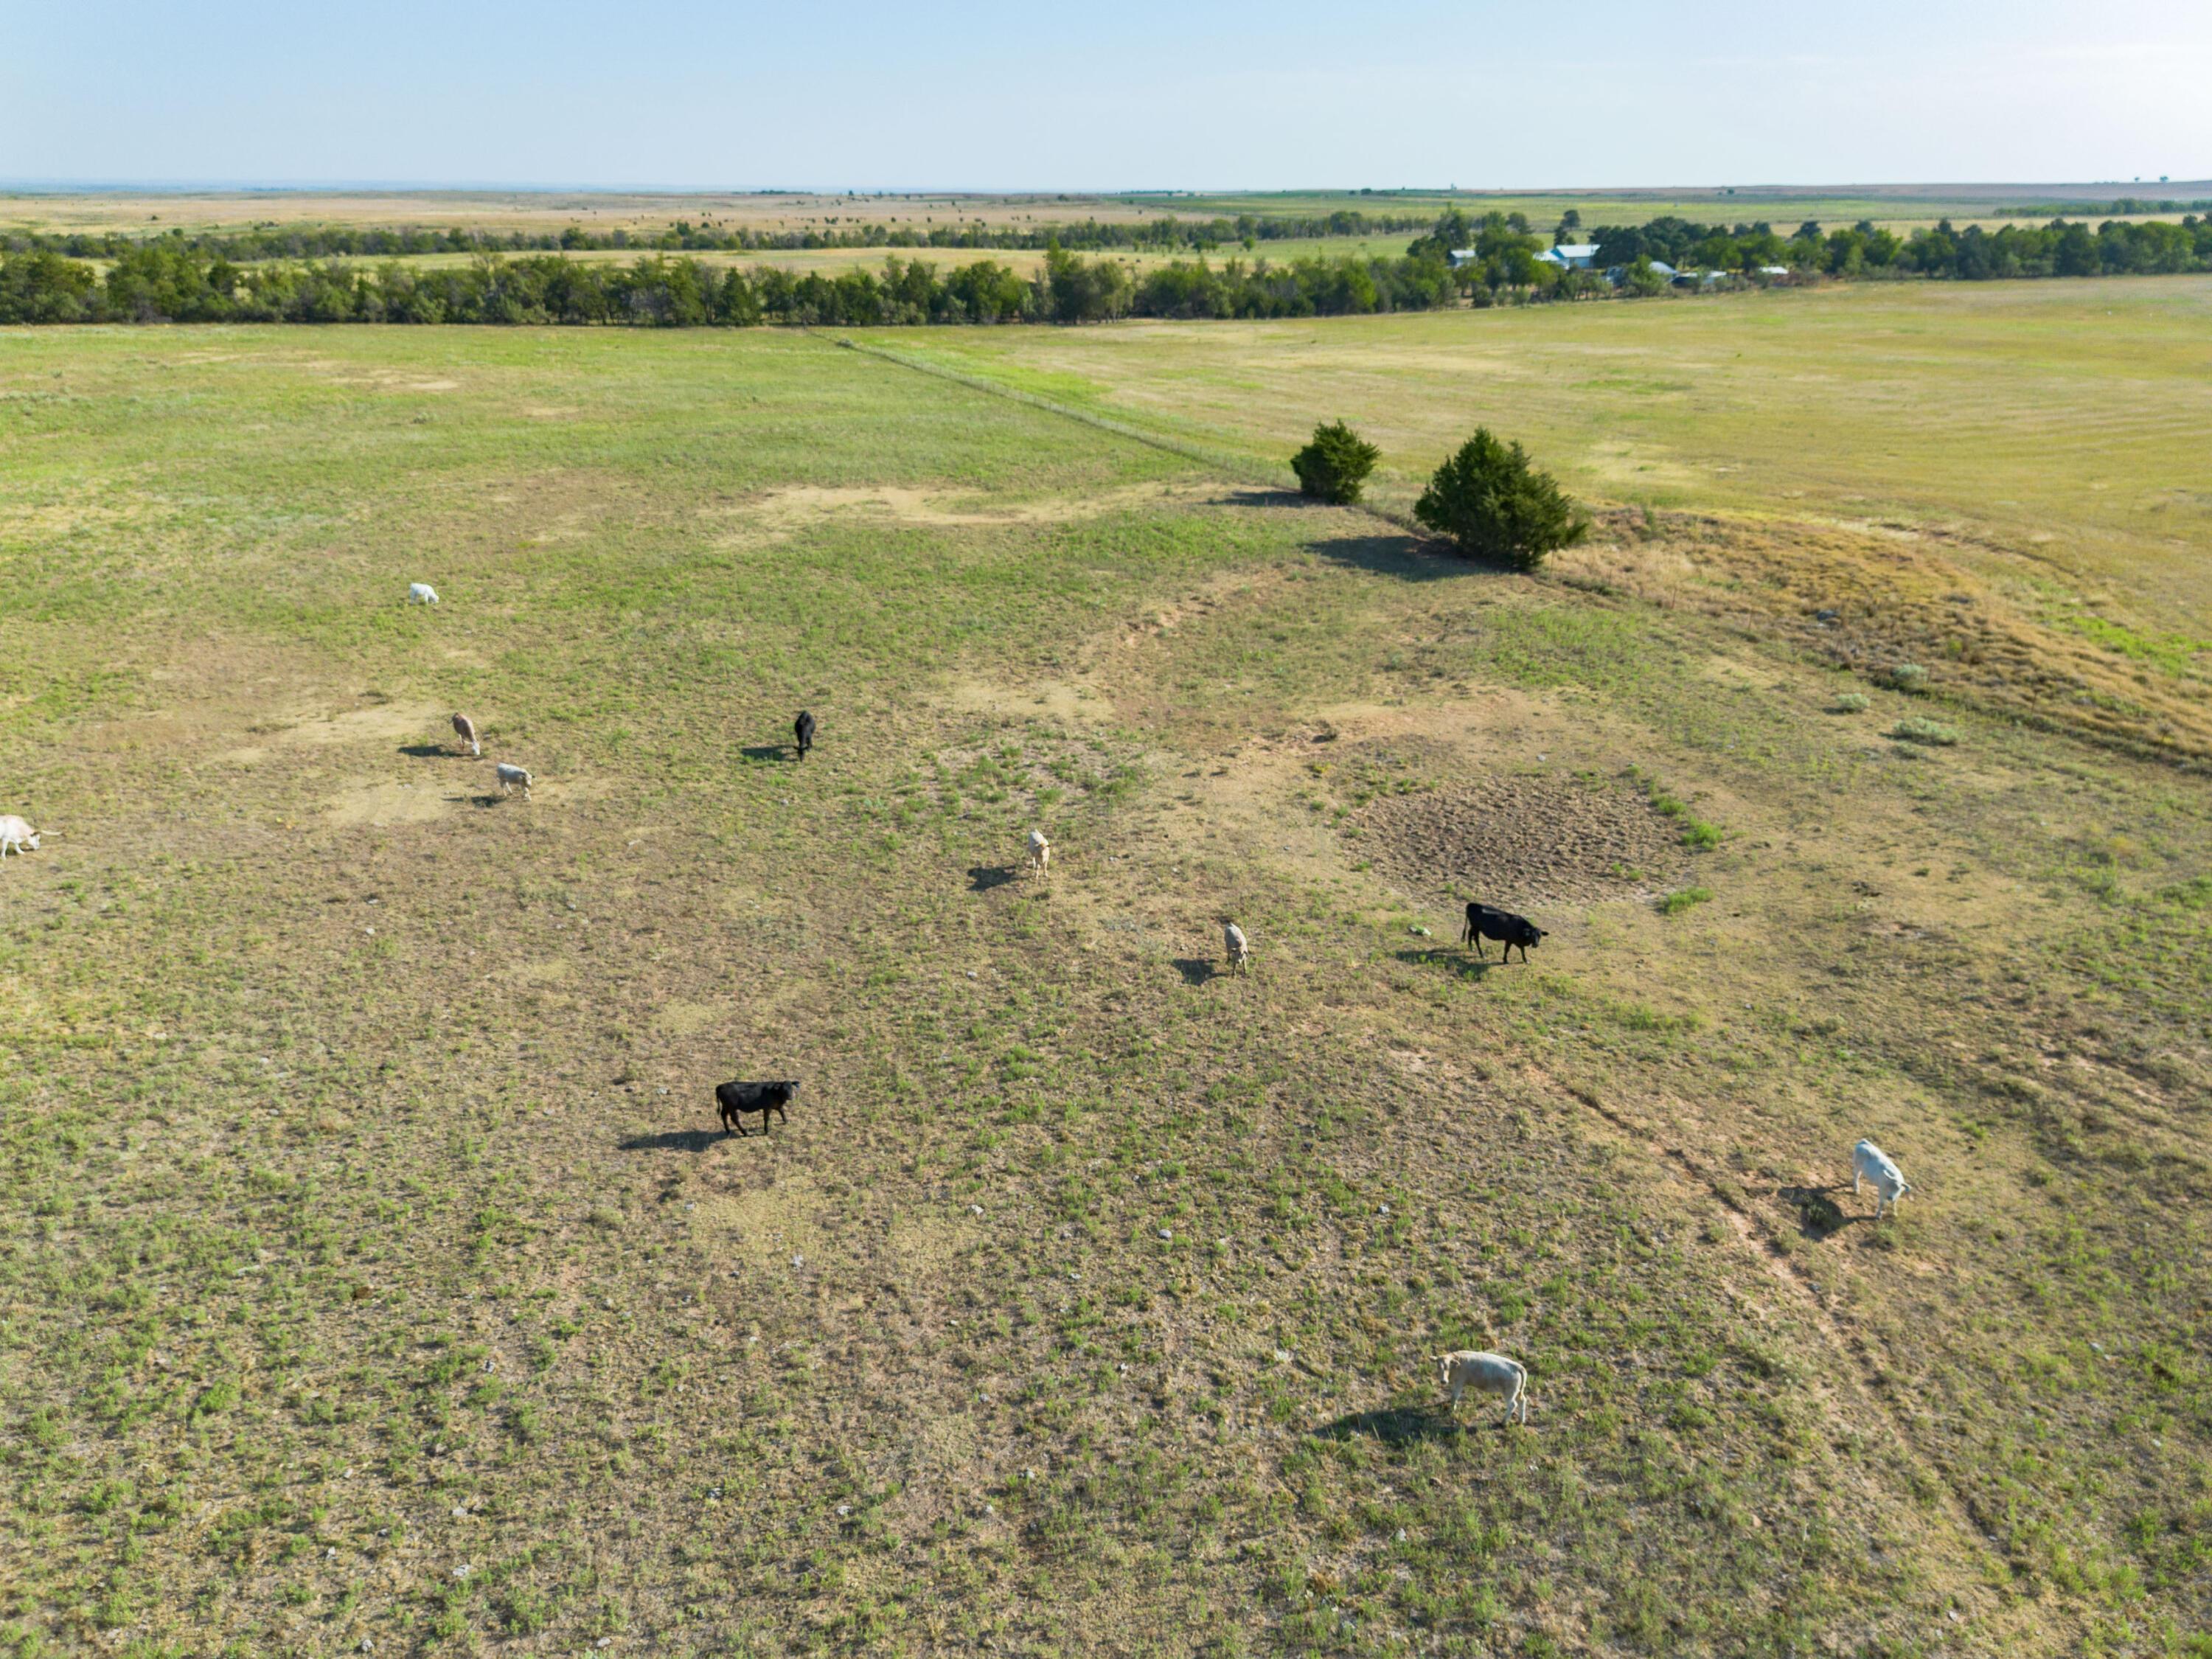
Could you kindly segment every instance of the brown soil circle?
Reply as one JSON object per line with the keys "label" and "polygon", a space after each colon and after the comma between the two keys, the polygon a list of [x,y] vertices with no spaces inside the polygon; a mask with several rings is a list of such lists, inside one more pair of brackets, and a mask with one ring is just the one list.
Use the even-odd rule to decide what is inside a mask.
{"label": "brown soil circle", "polygon": [[1380,870],[1408,891],[1434,896],[1475,898],[1510,910],[1528,902],[1587,902],[1637,897],[1659,890],[1681,874],[1688,865],[1678,823],[1658,814],[1638,792],[1547,775],[1497,773],[1446,788],[1379,798],[1359,812],[1360,845]]}

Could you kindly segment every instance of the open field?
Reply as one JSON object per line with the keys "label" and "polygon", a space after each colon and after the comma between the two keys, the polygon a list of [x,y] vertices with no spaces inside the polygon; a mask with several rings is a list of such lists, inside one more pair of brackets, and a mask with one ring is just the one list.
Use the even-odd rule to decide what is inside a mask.
{"label": "open field", "polygon": [[[729,1653],[2196,1654],[2212,1629],[2206,1112],[2212,1081],[2212,784],[2191,766],[2206,659],[2203,281],[1873,290],[1273,325],[879,333],[861,350],[781,332],[187,328],[0,331],[0,768],[46,847],[1,865],[0,1654]],[[1343,414],[1385,445],[1384,508],[1477,419],[1497,420],[1606,511],[1598,537],[1543,580],[1467,567],[1364,512],[1306,507],[1276,484],[1291,439]],[[1427,1354],[1464,1344],[1529,1363],[1530,1426],[1444,1419]],[[805,1090],[770,1139],[711,1134],[714,1081],[793,1075]],[[1450,941],[1472,893],[1552,929],[1528,966],[1478,963]],[[1878,1226],[1846,1180],[1859,1134],[1897,1155],[1916,1192]],[[455,707],[538,780],[526,803],[447,745]],[[1838,671],[1885,666],[1923,641],[1933,696]],[[2071,680],[2045,701],[1982,672],[2012,654]],[[1255,972],[1218,972],[1221,915],[1253,935]],[[1049,881],[1014,877],[1029,826],[1054,836]],[[823,727],[803,766],[780,746],[801,705]],[[1948,728],[1949,745],[1884,736],[1912,718]]]}
{"label": "open field", "polygon": [[658,233],[678,219],[735,228],[791,230],[876,223],[924,226],[969,221],[1012,225],[1092,218],[1133,222],[1161,216],[1139,204],[1084,195],[996,196],[945,193],[896,197],[768,192],[694,193],[396,191],[0,191],[0,228],[56,231],[150,230],[217,231],[281,224],[481,228],[500,232],[557,230],[574,223],[592,231]]}
{"label": "open field", "polygon": [[[2075,201],[2100,205],[2124,197],[2183,200],[2212,199],[2212,180],[2157,185],[1895,187],[1892,189],[1547,192],[1321,191],[1110,196],[939,193],[900,196],[754,192],[635,193],[587,191],[0,191],[0,232],[233,232],[268,226],[458,228],[500,233],[557,231],[574,224],[593,233],[659,234],[678,221],[762,231],[831,231],[861,224],[926,228],[963,222],[1025,228],[1080,222],[1139,223],[1167,217],[1324,216],[1339,210],[1431,216],[1455,204],[1472,213],[1522,211],[1538,228],[1548,228],[1571,208],[1586,225],[1642,222],[1668,214],[1702,222],[1769,222],[1786,234],[1808,217],[1832,227],[1866,219],[1902,234],[1948,216],[1956,225],[2018,222],[1994,216],[1996,208]],[[1403,237],[1384,240],[1402,252]]]}
{"label": "open field", "polygon": [[2212,180],[2149,184],[2039,184],[1714,187],[1698,189],[1328,192],[1188,192],[1169,197],[1127,198],[1169,202],[1179,211],[1199,215],[1325,213],[1349,204],[1369,210],[1438,212],[1455,204],[1472,211],[1522,211],[1534,224],[1550,225],[1572,208],[1586,224],[1638,223],[1668,214],[1701,222],[1767,221],[1780,228],[1812,217],[1830,224],[1867,219],[1893,228],[1932,222],[1947,216],[1957,222],[2004,222],[1990,216],[2000,208],[2066,204],[2101,204],[2125,198],[2182,201],[2212,199]]}
{"label": "open field", "polygon": [[[1797,623],[1872,581],[1904,602],[1860,623],[1920,629],[1931,616],[2007,629],[2030,623],[2053,637],[2040,658],[2087,640],[2118,678],[2045,688],[2098,719],[2124,717],[2152,732],[2172,715],[2212,755],[2203,704],[2212,676],[2212,501],[2201,459],[2212,418],[2212,281],[1998,283],[1963,290],[1868,285],[1723,296],[1692,302],[1267,324],[1237,330],[1161,323],[1091,331],[968,331],[879,337],[901,354],[1091,410],[1260,468],[1281,464],[1321,415],[1350,419],[1384,449],[1372,497],[1406,512],[1442,455],[1480,422],[1517,435],[1586,497],[1661,515],[1568,563],[1683,597],[1668,571],[1706,556],[1732,606],[1766,596]],[[1952,654],[1937,670],[1967,684],[2020,668],[1968,660],[1978,628],[1940,628],[1914,647]],[[1929,602],[1969,590],[1977,605],[1932,610]],[[1868,565],[1911,573],[1878,580]]]}

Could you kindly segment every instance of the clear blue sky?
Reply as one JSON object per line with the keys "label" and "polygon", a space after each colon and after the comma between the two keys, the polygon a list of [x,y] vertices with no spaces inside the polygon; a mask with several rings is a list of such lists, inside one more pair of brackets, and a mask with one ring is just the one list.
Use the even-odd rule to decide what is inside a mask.
{"label": "clear blue sky", "polygon": [[605,0],[0,0],[0,180],[304,182],[341,181],[887,188],[1249,188],[1459,184],[1462,187],[1816,182],[2203,179],[2212,174],[2212,0],[1583,0],[1359,5],[1316,0],[1125,0],[1084,9],[1044,3],[774,5]]}

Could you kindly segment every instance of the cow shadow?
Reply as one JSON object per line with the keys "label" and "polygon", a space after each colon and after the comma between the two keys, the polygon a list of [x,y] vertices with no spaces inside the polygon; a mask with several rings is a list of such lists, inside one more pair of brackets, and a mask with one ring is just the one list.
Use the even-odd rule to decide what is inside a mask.
{"label": "cow shadow", "polygon": [[1017,878],[1018,872],[1015,866],[971,866],[966,872],[970,881],[970,892],[988,892],[1012,883]]}
{"label": "cow shadow", "polygon": [[1178,957],[1172,963],[1187,985],[1195,988],[1204,986],[1215,977],[1222,976],[1223,970],[1213,960]]}
{"label": "cow shadow", "polygon": [[1462,949],[1431,947],[1424,949],[1405,950],[1395,953],[1396,959],[1410,966],[1440,968],[1464,980],[1479,982],[1488,972],[1502,965],[1497,962],[1469,957]]}
{"label": "cow shadow", "polygon": [[1369,1437],[1395,1448],[1464,1433],[1468,1425],[1454,1419],[1442,1406],[1389,1407],[1347,1414],[1312,1431],[1316,1437],[1340,1441]]}
{"label": "cow shadow", "polygon": [[398,751],[402,754],[415,758],[450,758],[459,757],[451,747],[442,743],[422,743],[400,745]]}
{"label": "cow shadow", "polygon": [[631,1152],[665,1150],[699,1153],[708,1150],[726,1138],[721,1130],[694,1128],[633,1136],[618,1143],[618,1150]]}
{"label": "cow shadow", "polygon": [[746,745],[740,751],[743,757],[756,763],[782,763],[793,758],[795,745],[786,744]]}
{"label": "cow shadow", "polygon": [[1791,1186],[1778,1188],[1776,1197],[1798,1210],[1802,1235],[1816,1243],[1868,1218],[1844,1212],[1834,1195],[1844,1189],[1839,1186]]}
{"label": "cow shadow", "polygon": [[1441,544],[1409,534],[1338,537],[1308,544],[1310,550],[1332,562],[1364,571],[1409,581],[1428,581],[1455,578],[1481,572],[1490,568],[1446,551]]}

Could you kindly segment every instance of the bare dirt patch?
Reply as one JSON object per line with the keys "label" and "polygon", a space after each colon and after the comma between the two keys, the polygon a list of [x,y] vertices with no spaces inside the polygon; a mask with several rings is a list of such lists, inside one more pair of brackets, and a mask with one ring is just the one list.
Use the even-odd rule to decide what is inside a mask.
{"label": "bare dirt patch", "polygon": [[420,736],[427,741],[441,740],[450,733],[447,712],[442,705],[389,702],[320,718],[295,717],[295,721],[269,735],[276,744],[319,746],[372,740],[394,741]]}
{"label": "bare dirt patch", "polygon": [[1493,772],[1449,787],[1378,799],[1361,811],[1362,844],[1378,867],[1411,890],[1431,894],[1482,894],[1492,902],[1587,901],[1634,897],[1654,890],[1686,866],[1679,827],[1659,816],[1639,793],[1549,774]]}
{"label": "bare dirt patch", "polygon": [[738,505],[711,509],[711,515],[733,522],[733,541],[782,539],[819,520],[843,514],[933,528],[1033,526],[1089,519],[1117,511],[1207,499],[1221,493],[1217,483],[1176,485],[1145,483],[1079,496],[1049,496],[1000,502],[974,494],[885,485],[855,488],[797,486],[771,490]]}
{"label": "bare dirt patch", "polygon": [[439,787],[388,782],[350,787],[340,793],[326,808],[325,817],[333,823],[376,825],[428,821],[447,816],[453,811],[459,798]]}
{"label": "bare dirt patch", "polygon": [[952,708],[962,713],[981,713],[1022,720],[1048,719],[1070,726],[1112,720],[1115,713],[1112,702],[1087,686],[1048,679],[1022,687],[1009,687],[976,679],[962,679],[952,684],[946,701]]}

